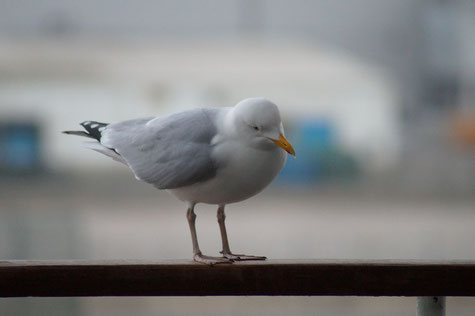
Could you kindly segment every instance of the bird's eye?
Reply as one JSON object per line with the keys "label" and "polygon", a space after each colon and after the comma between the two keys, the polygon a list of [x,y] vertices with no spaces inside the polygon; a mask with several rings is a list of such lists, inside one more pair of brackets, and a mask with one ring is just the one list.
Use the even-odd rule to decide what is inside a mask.
{"label": "bird's eye", "polygon": [[257,131],[259,131],[259,127],[255,126],[253,126],[253,129]]}

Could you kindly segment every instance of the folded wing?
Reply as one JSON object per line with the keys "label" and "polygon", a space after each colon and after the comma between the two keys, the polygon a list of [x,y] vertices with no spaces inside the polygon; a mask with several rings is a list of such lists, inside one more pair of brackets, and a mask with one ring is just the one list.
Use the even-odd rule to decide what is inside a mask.
{"label": "folded wing", "polygon": [[129,120],[108,125],[101,138],[101,144],[117,152],[132,170],[137,178],[146,182],[153,184],[160,189],[172,189],[207,180],[215,176],[218,166],[211,156],[212,147],[211,141],[216,133],[216,128],[211,117],[215,114],[204,109],[195,109],[183,112],[156,118]]}

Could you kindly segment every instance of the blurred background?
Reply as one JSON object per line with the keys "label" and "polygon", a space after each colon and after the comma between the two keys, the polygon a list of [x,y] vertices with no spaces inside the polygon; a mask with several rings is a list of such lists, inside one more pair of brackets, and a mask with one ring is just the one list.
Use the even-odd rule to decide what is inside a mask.
{"label": "blurred background", "polygon": [[[137,182],[129,170],[106,157],[81,147],[81,139],[60,134],[61,130],[74,129],[84,120],[111,122],[178,111],[198,106],[230,106],[247,97],[263,96],[280,106],[287,135],[297,151],[297,159],[289,158],[286,166],[274,184],[259,196],[227,207],[229,239],[232,250],[282,259],[475,259],[475,10],[474,0],[363,0],[343,1],[219,0],[61,1],[0,1],[0,259],[138,259],[155,260],[191,258],[192,252],[184,204],[144,183]],[[283,297],[210,298],[112,298],[0,299],[0,315],[348,315],[400,315],[415,314],[414,298]],[[221,245],[214,206],[198,205],[198,236],[204,253],[217,254]],[[454,315],[475,315],[475,299],[448,297],[448,313]]]}

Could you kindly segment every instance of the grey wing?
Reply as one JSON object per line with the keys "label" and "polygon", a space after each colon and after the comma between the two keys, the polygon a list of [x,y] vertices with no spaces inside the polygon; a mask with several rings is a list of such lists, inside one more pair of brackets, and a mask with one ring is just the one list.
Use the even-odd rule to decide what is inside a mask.
{"label": "grey wing", "polygon": [[210,143],[216,132],[216,128],[208,113],[203,109],[196,109],[162,117],[125,121],[109,125],[101,140],[103,145],[116,151],[126,162],[138,179],[154,184],[158,189],[171,189],[189,185],[212,178],[216,173],[217,165],[211,156],[212,147]]}

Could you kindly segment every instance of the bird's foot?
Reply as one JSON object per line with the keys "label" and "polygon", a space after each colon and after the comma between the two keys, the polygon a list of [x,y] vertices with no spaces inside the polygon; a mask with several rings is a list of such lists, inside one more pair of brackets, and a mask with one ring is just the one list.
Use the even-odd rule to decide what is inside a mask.
{"label": "bird's foot", "polygon": [[209,265],[222,264],[229,264],[234,262],[234,260],[225,257],[221,257],[207,256],[200,253],[199,254],[195,254],[193,258],[194,261],[197,262]]}
{"label": "bird's foot", "polygon": [[265,260],[268,258],[264,256],[257,256],[241,254],[236,254],[220,251],[222,252],[219,252],[223,254],[223,258],[226,258],[233,261],[241,261],[260,260]]}

